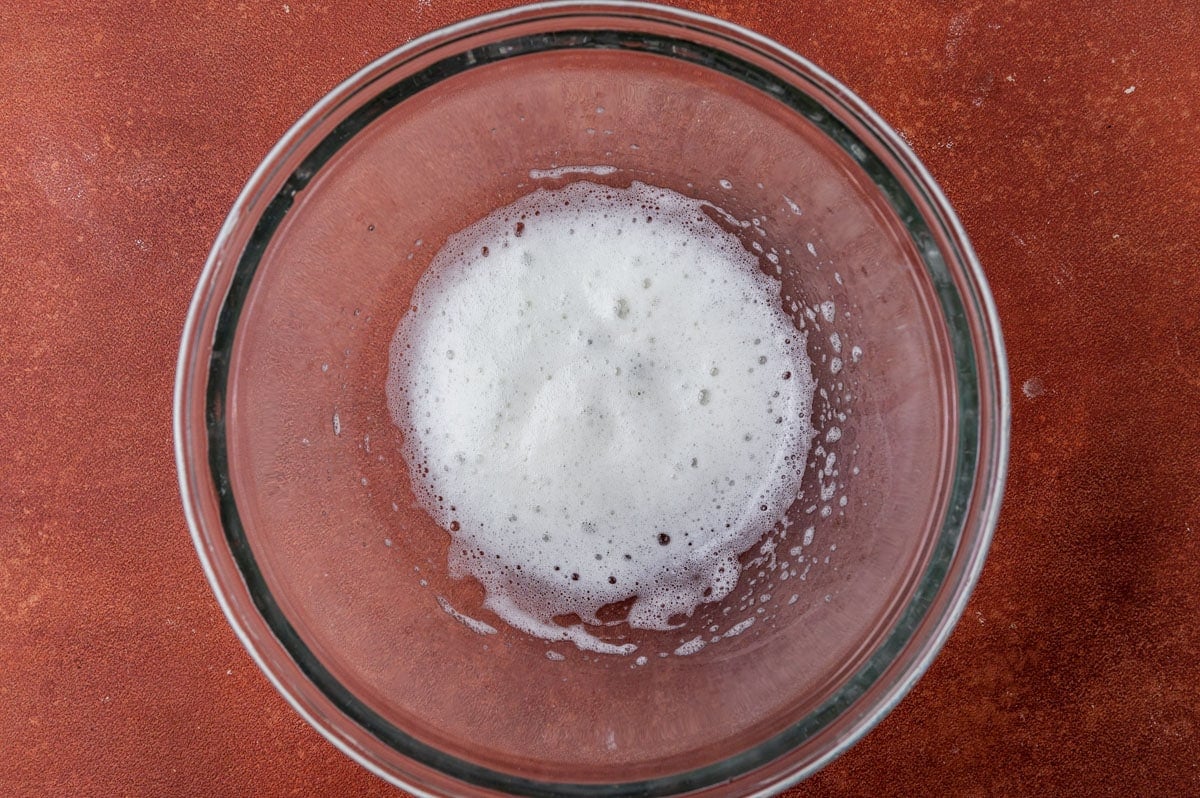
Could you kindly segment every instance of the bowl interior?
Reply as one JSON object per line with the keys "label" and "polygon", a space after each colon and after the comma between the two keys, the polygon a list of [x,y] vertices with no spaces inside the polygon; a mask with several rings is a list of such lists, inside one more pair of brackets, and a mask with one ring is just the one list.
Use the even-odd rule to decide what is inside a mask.
{"label": "bowl interior", "polygon": [[[957,399],[952,346],[934,286],[907,222],[846,146],[791,104],[724,69],[653,51],[563,47],[464,66],[422,86],[378,91],[369,124],[337,145],[258,252],[230,351],[224,403],[228,477],[246,550],[303,650],[348,694],[393,728],[459,760],[536,780],[604,784],[662,778],[746,752],[823,710],[878,649],[915,593],[943,524],[956,453]],[[780,282],[780,301],[807,336],[817,384],[813,423],[817,430],[799,498],[767,539],[744,554],[741,582],[725,601],[701,606],[681,631],[647,632],[614,626],[607,638],[636,644],[648,659],[588,654],[515,631],[481,608],[481,587],[447,575],[448,536],[416,504],[384,392],[389,343],[419,278],[447,236],[526,193],[579,178],[624,187],[637,180],[707,200]],[[497,634],[479,635],[445,607],[493,625]],[[697,636],[710,642],[690,657],[672,653]],[[562,167],[613,166],[607,174],[562,171]]]}

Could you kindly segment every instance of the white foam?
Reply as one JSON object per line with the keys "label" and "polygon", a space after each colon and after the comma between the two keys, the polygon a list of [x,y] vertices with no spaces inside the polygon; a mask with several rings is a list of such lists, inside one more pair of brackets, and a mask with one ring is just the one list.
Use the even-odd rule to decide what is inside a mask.
{"label": "white foam", "polygon": [[449,615],[457,620],[465,626],[478,634],[485,635],[492,635],[497,634],[497,630],[489,624],[470,617],[460,612],[453,607],[448,600],[441,596],[437,596],[436,599],[441,608]]}
{"label": "white foam", "polygon": [[[813,385],[804,337],[783,311],[778,282],[759,271],[757,258],[706,214],[702,202],[640,184],[621,190],[579,181],[557,191],[537,191],[450,238],[421,281],[393,340],[387,390],[392,417],[405,433],[403,449],[418,502],[451,535],[450,564],[454,576],[472,576],[485,587],[485,607],[528,634],[602,653],[631,653],[633,644],[611,644],[594,635],[600,608],[634,598],[626,621],[637,629],[674,629],[703,602],[718,601],[732,590],[739,577],[738,554],[752,546],[784,513],[796,495],[813,430],[809,422]],[[555,620],[573,613],[584,622],[565,625]]]}
{"label": "white foam", "polygon": [[675,649],[673,653],[677,656],[689,656],[698,652],[706,646],[706,642],[702,637],[698,636],[684,643]]}
{"label": "white foam", "polygon": [[726,638],[735,637],[751,627],[755,623],[755,619],[752,617],[744,620],[736,624],[726,631],[721,637]]}
{"label": "white foam", "polygon": [[555,179],[574,174],[590,174],[600,176],[609,175],[616,171],[615,167],[607,165],[574,165],[543,169],[531,169],[528,176],[532,179]]}

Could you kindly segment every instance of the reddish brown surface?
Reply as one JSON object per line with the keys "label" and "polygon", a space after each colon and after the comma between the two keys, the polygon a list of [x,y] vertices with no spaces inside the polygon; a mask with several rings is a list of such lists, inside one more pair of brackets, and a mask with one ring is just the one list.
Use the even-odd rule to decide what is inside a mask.
{"label": "reddish brown surface", "polygon": [[[693,6],[771,34],[840,77],[907,137],[956,205],[984,263],[1001,311],[1014,385],[1012,465],[1005,508],[988,566],[962,623],[925,679],[873,733],[794,795],[1200,794],[1200,200],[1200,13],[1194,3],[1044,3],[694,3]],[[297,0],[275,4],[5,3],[0,6],[0,522],[0,795],[388,795],[397,793],[335,751],[293,713],[254,667],[220,614],[190,546],[177,494],[170,438],[170,398],[178,333],[206,251],[244,179],[287,126],[337,82],[374,57],[422,32],[497,3],[400,2],[357,9]]]}

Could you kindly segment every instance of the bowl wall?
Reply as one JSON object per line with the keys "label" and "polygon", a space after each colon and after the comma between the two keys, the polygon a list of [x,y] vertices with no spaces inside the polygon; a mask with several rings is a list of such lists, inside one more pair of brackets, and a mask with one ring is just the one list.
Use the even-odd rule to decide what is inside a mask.
{"label": "bowl wall", "polygon": [[[508,12],[447,31],[386,58],[338,90],[293,131],[252,182],[219,241],[199,291],[181,358],[179,429],[182,480],[198,545],[231,620],[277,685],[328,736],[376,771],[414,788],[456,793],[476,787],[529,793],[678,792],[693,786],[744,791],[786,780],[819,765],[867,729],[914,680],[950,629],[982,561],[1002,480],[1005,423],[1003,359],[986,292],[968,245],[933,184],[893,135],[829,78],[766,42],[727,26],[659,8],[591,8]],[[448,236],[526,193],[580,179],[624,187],[637,180],[709,201],[715,218],[763,255],[762,268],[780,280],[780,301],[807,335],[817,383],[813,443],[801,493],[782,525],[743,556],[742,582],[726,600],[702,606],[683,629],[667,633],[614,628],[611,639],[635,643],[650,662],[580,652],[514,631],[482,608],[480,586],[446,574],[448,536],[417,507],[384,391],[390,340],[424,269]],[[497,628],[481,636],[443,609],[448,606]],[[689,657],[671,653],[697,635],[713,642]]]}

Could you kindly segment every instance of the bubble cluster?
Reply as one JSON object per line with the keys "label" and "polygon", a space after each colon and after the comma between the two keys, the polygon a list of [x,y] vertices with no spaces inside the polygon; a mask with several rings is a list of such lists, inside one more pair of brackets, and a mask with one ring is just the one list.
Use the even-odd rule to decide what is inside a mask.
{"label": "bubble cluster", "polygon": [[774,526],[797,495],[813,432],[810,422],[814,385],[804,339],[782,307],[778,282],[759,271],[759,259],[712,219],[701,202],[638,183],[624,190],[578,181],[557,191],[538,190],[451,237],[425,274],[393,338],[387,392],[392,418],[404,433],[404,450],[418,502],[451,535],[450,566],[454,576],[473,576],[486,590],[485,606],[509,624],[536,636],[606,653],[630,653],[633,645],[600,640],[597,627],[620,625],[659,630],[677,628],[703,603],[721,600],[733,590],[740,576],[739,556]]}

